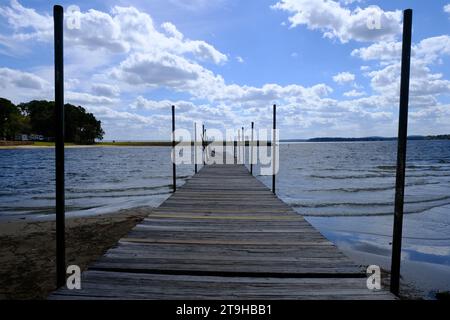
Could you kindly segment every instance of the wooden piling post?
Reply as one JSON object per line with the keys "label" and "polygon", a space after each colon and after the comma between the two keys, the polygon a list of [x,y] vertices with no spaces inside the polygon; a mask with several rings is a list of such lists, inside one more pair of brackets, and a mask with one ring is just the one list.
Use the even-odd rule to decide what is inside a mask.
{"label": "wooden piling post", "polygon": [[250,155],[250,173],[252,176],[253,172],[253,154],[254,132],[254,122],[251,122],[251,138]]}
{"label": "wooden piling post", "polygon": [[233,139],[233,150],[234,160],[234,164],[236,164],[237,153],[236,150],[236,136],[234,136]]}
{"label": "wooden piling post", "polygon": [[245,140],[244,127],[242,127],[242,162],[245,166]]}
{"label": "wooden piling post", "polygon": [[404,205],[405,172],[406,164],[407,131],[408,117],[409,86],[410,70],[411,43],[412,23],[412,9],[404,10],[403,23],[402,55],[401,72],[399,115],[398,140],[396,179],[395,206],[393,231],[392,252],[391,269],[390,290],[394,295],[399,295],[400,273],[401,252],[402,236],[402,229]]}
{"label": "wooden piling post", "polygon": [[194,170],[196,174],[198,172],[197,161],[197,125],[195,121],[194,124]]}
{"label": "wooden piling post", "polygon": [[272,191],[275,195],[276,192],[275,185],[275,178],[276,174],[275,170],[276,158],[276,154],[275,150],[276,146],[276,104],[274,104],[273,107],[273,122],[272,147],[272,164],[273,168],[272,177]]}
{"label": "wooden piling post", "polygon": [[172,153],[173,157],[172,162],[173,184],[173,192],[176,192],[176,161],[175,142],[175,107],[176,106],[172,105]]}
{"label": "wooden piling post", "polygon": [[237,146],[238,154],[237,161],[238,165],[240,163],[241,155],[241,148],[240,146],[241,142],[240,129],[238,129],[238,133]]}
{"label": "wooden piling post", "polygon": [[65,285],[66,280],[65,233],[65,184],[64,141],[65,137],[64,132],[64,70],[63,47],[63,31],[64,11],[63,6],[55,5],[53,9],[54,25],[54,53],[55,75],[55,165],[56,187],[56,260],[57,287],[61,287]]}
{"label": "wooden piling post", "polygon": [[206,163],[206,159],[205,156],[206,158],[205,151],[206,142],[205,139],[206,141],[205,134],[205,127],[203,123],[202,128],[202,153],[203,165],[207,164]]}

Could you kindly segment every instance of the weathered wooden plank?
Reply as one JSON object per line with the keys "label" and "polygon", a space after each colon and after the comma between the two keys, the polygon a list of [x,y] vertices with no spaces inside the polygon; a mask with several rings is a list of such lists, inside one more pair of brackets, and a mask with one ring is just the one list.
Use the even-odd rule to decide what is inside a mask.
{"label": "weathered wooden plank", "polygon": [[184,275],[140,274],[116,272],[87,271],[83,275],[82,281],[83,289],[78,291],[63,289],[51,296],[51,299],[166,299],[185,299],[189,300],[210,299],[315,299],[392,299],[392,296],[384,291],[376,291],[368,290],[365,284],[366,280],[362,278],[269,278],[237,277],[194,276]]}
{"label": "weathered wooden plank", "polygon": [[371,291],[366,288],[365,271],[349,259],[291,208],[278,198],[259,181],[250,175],[243,165],[211,165],[204,168],[187,182],[121,240],[83,274],[81,290],[72,291],[61,289],[50,295],[52,299],[270,299],[393,299],[392,295],[383,291]]}

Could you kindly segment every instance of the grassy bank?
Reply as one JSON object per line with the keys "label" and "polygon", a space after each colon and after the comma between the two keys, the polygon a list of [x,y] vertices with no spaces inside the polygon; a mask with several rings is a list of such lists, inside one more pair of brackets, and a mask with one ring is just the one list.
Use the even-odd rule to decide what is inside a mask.
{"label": "grassy bank", "polygon": [[[119,142],[99,142],[92,144],[78,144],[67,142],[65,144],[66,147],[131,147],[168,147],[172,146],[172,141],[121,141]],[[24,143],[19,141],[17,142],[12,141],[8,141],[8,144],[0,145],[0,149],[17,148],[25,148],[48,147],[54,147],[56,143],[52,142],[37,141]],[[191,142],[175,142],[179,145],[187,145],[192,144]],[[230,146],[234,143],[230,141],[226,144]],[[245,144],[247,147],[250,143],[246,140]],[[264,142],[269,146],[272,144],[269,142]],[[255,141],[255,146],[259,143]],[[212,143],[209,140],[208,144]],[[201,143],[199,141],[199,146]]]}
{"label": "grassy bank", "polygon": [[[100,142],[93,144],[78,144],[67,142],[65,144],[66,147],[94,147],[98,146],[111,147],[117,147],[132,146],[136,147],[155,146],[171,146],[171,142],[167,141],[148,141],[136,142],[130,141],[128,142]],[[55,146],[55,142],[33,141],[35,142],[30,141],[25,143],[20,141],[6,141],[8,142],[0,145],[0,149],[21,148],[35,148],[39,147],[46,148]]]}
{"label": "grassy bank", "polygon": [[173,144],[169,141],[123,141],[119,142],[99,142],[94,145],[103,146],[170,146]]}

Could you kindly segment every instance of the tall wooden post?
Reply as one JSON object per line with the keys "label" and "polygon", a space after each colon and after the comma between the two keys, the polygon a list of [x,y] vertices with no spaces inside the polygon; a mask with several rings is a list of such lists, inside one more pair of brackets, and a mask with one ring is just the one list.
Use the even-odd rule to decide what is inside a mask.
{"label": "tall wooden post", "polygon": [[208,146],[207,142],[206,129],[204,125],[203,126],[203,131],[204,145],[203,150],[204,150],[203,154],[204,152],[204,164],[205,166],[208,158],[207,150]]}
{"label": "tall wooden post", "polygon": [[276,158],[276,114],[276,104],[274,104],[273,107],[273,132],[272,137],[273,135],[272,148],[272,164],[273,168],[272,181],[272,191],[275,195],[276,191],[275,186],[275,178],[276,174],[275,170]]}
{"label": "tall wooden post", "polygon": [[240,162],[241,156],[241,151],[240,147],[241,141],[240,133],[240,129],[238,129],[238,133],[237,146],[237,150],[238,154],[237,159],[237,164],[241,163]]}
{"label": "tall wooden post", "polygon": [[55,5],[53,9],[54,25],[54,52],[55,74],[55,164],[56,186],[56,259],[57,287],[64,286],[66,281],[65,242],[65,189],[64,146],[64,70],[63,47],[63,27],[64,15],[63,6]]}
{"label": "tall wooden post", "polygon": [[197,125],[195,121],[194,123],[194,161],[195,173],[199,172],[198,171],[197,164]]}
{"label": "tall wooden post", "polygon": [[244,127],[242,127],[242,162],[245,166],[245,140]]}
{"label": "tall wooden post", "polygon": [[232,164],[236,164],[236,138],[234,135],[233,140],[233,158],[234,160],[233,159],[234,163]]}
{"label": "tall wooden post", "polygon": [[401,75],[399,114],[398,143],[396,179],[395,206],[393,232],[392,250],[391,271],[390,290],[394,295],[399,295],[400,275],[401,249],[402,239],[402,229],[404,206],[404,196],[405,178],[406,158],[407,136],[408,112],[409,90],[410,67],[411,45],[412,21],[412,10],[408,9],[404,11],[403,22],[403,35],[402,52]]}
{"label": "tall wooden post", "polygon": [[176,161],[175,142],[175,107],[176,106],[172,105],[172,154],[173,158],[172,161],[173,181],[173,192],[176,192]]}
{"label": "tall wooden post", "polygon": [[252,176],[253,172],[253,154],[254,132],[254,122],[251,122],[251,138],[250,155],[250,173]]}

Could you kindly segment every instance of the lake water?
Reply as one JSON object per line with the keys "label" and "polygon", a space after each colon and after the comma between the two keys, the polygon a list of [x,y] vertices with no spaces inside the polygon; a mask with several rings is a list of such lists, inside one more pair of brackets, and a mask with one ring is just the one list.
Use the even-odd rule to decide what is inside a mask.
{"label": "lake water", "polygon": [[[281,144],[280,149],[280,169],[277,179],[277,194],[344,251],[358,262],[366,264],[378,264],[389,269],[391,247],[396,153],[396,142],[354,142],[350,143],[305,143]],[[405,199],[405,207],[402,274],[408,279],[412,280],[423,290],[429,293],[433,290],[450,290],[450,141],[409,141],[408,146],[408,160]],[[93,214],[146,205],[157,206],[171,194],[171,177],[170,147],[96,147],[92,148],[66,148],[66,201],[68,215]],[[0,219],[23,218],[29,219],[49,217],[54,213],[54,149],[10,149],[0,150]],[[193,166],[183,165],[178,167],[178,183],[181,184],[193,174]],[[256,176],[270,187],[272,177]],[[254,173],[260,172],[257,165]]]}

